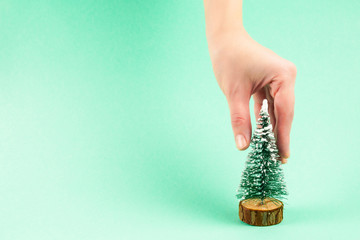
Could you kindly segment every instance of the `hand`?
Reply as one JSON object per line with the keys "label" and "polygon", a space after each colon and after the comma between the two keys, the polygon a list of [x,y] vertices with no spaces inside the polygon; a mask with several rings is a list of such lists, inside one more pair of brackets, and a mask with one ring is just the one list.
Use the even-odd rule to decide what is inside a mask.
{"label": "hand", "polygon": [[267,99],[269,103],[269,112],[280,154],[283,164],[287,162],[286,158],[290,157],[290,131],[294,113],[294,89],[296,74],[296,68],[294,64],[287,60],[282,58],[269,49],[264,47],[255,41],[243,30],[223,32],[217,32],[208,37],[209,49],[215,75],[220,87],[227,99],[230,111],[232,128],[234,133],[237,149],[244,150],[248,148],[251,138],[251,123],[249,109],[249,100],[252,95],[255,103],[254,109],[256,116],[258,120],[263,99]]}

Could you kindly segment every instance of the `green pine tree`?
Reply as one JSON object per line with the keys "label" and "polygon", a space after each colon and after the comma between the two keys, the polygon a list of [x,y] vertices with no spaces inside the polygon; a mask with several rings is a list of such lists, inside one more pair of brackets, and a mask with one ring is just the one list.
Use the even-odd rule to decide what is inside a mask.
{"label": "green pine tree", "polygon": [[258,126],[253,135],[251,142],[252,151],[249,153],[244,172],[243,172],[239,188],[236,197],[241,200],[252,198],[260,198],[262,201],[266,198],[284,199],[287,194],[285,182],[277,147],[274,135],[272,131],[272,126],[270,122],[270,118],[268,113],[267,100],[264,100],[262,108],[260,112],[260,117],[257,122]]}

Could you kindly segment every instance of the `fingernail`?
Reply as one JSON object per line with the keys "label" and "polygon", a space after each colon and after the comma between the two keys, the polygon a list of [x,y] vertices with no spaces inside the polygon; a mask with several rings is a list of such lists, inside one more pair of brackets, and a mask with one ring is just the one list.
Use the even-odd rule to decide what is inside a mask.
{"label": "fingernail", "polygon": [[238,149],[240,150],[244,150],[246,148],[247,144],[245,137],[242,135],[237,135],[236,138],[236,144]]}
{"label": "fingernail", "polygon": [[290,157],[290,153],[287,153],[281,156],[284,158],[287,159]]}
{"label": "fingernail", "polygon": [[284,164],[285,164],[289,161],[285,158],[282,158],[281,160],[283,165]]}

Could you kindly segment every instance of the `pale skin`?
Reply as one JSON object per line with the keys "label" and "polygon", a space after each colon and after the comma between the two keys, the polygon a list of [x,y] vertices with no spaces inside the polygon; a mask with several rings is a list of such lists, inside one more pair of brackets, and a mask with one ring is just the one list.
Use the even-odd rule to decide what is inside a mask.
{"label": "pale skin", "polygon": [[293,63],[279,56],[275,53],[253,40],[243,27],[242,16],[242,0],[204,0],[206,24],[206,32],[209,50],[215,76],[219,85],[227,100],[230,112],[232,127],[236,145],[239,150],[243,150],[247,149],[250,143],[252,130],[249,107],[249,103],[251,96],[253,96],[256,119],[258,119],[263,99],[267,99],[269,104],[269,111],[281,158],[282,163],[286,163],[290,155],[290,132],[294,114],[294,90],[296,74],[296,68]]}

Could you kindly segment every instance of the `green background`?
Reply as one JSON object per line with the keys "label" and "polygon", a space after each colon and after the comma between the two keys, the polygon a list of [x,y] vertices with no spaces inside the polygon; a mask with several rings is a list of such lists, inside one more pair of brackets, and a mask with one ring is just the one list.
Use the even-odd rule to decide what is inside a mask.
{"label": "green background", "polygon": [[234,144],[226,101],[218,87],[213,74],[206,43],[203,5],[201,1],[20,1],[0,0],[0,240],[35,239],[259,239],[356,239],[359,233],[360,161],[358,152],[359,144],[359,74],[360,2],[355,0],[341,1],[252,1],[244,0],[244,23],[252,38],[297,64],[296,103],[291,146],[292,155],[284,169],[290,195],[285,209],[283,222],[279,225],[261,228],[243,224],[238,220],[235,194],[248,151],[238,152]]}

